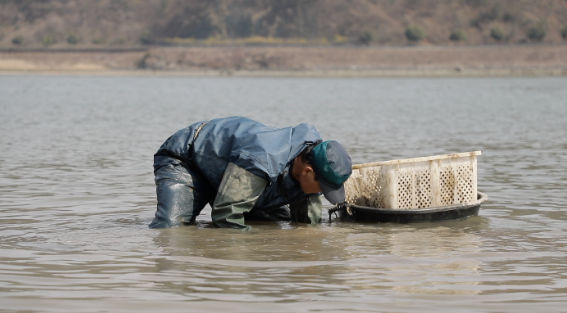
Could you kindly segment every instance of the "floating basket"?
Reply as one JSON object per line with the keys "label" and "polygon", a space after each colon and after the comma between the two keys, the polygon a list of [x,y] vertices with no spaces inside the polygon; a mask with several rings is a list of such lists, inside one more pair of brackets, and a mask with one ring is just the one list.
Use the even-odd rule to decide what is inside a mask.
{"label": "floating basket", "polygon": [[361,164],[354,164],[351,177],[345,182],[347,204],[375,208],[399,209],[408,210],[447,206],[477,201],[477,156],[481,155],[481,151],[442,155],[427,157]]}

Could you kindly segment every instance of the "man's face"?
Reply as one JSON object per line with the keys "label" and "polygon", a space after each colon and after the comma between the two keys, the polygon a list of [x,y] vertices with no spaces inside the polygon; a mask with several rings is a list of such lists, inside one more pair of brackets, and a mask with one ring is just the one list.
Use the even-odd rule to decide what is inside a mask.
{"label": "man's face", "polygon": [[305,166],[301,172],[299,179],[300,186],[304,193],[309,194],[322,192],[321,188],[320,183],[319,181],[315,179],[315,173],[312,168],[311,166]]}

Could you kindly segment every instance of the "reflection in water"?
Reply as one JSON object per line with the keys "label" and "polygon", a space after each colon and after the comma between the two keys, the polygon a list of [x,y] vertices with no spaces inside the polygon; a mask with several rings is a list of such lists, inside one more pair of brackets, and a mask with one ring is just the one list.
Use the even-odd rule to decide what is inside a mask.
{"label": "reflection in water", "polygon": [[[473,234],[465,233],[457,229],[440,226],[434,228],[409,230],[394,234],[390,237],[391,253],[400,257],[425,259],[425,262],[416,266],[401,266],[391,273],[392,278],[399,282],[399,278],[405,276],[408,280],[405,285],[397,285],[394,290],[407,292],[413,294],[478,294],[478,290],[467,288],[467,286],[478,284],[479,275],[478,270],[481,262],[465,255],[479,251],[480,241],[479,237]],[[400,275],[403,271],[406,275]]]}
{"label": "reflection in water", "polygon": [[442,226],[431,228],[423,229],[413,228],[392,235],[389,239],[391,245],[390,252],[395,255],[403,257],[433,257],[459,255],[478,251],[479,241],[478,236],[464,233],[460,230]]}
{"label": "reflection in water", "polygon": [[380,231],[349,234],[346,238],[346,251],[354,262],[350,268],[355,275],[356,280],[349,280],[348,284],[364,289],[371,289],[388,287],[396,291],[412,294],[478,294],[478,290],[469,288],[469,286],[478,284],[480,261],[471,258],[467,255],[480,251],[480,239],[477,235],[466,232],[458,224],[450,227],[427,223],[417,226],[400,225],[381,228]]}
{"label": "reflection in water", "polygon": [[192,226],[174,229],[155,230],[160,234],[153,239],[158,247],[165,247],[165,254],[147,259],[156,261],[156,271],[162,275],[191,277],[184,281],[182,289],[192,296],[208,298],[203,293],[217,292],[268,296],[281,297],[286,293],[294,294],[299,291],[319,292],[345,288],[333,282],[322,278],[334,271],[333,267],[343,263],[338,260],[333,262],[329,252],[339,256],[343,254],[340,246],[334,245],[330,246],[324,242],[329,239],[329,228],[301,225],[290,227],[288,223],[276,224],[263,224],[256,223],[254,232],[245,232],[229,229],[201,229]]}
{"label": "reflection in water", "polygon": [[[370,79],[265,79],[126,77],[0,76],[0,215],[0,311],[104,312],[207,311],[253,312],[359,311],[364,312],[481,312],[562,311],[567,300],[567,268],[564,261],[567,254],[566,171],[567,130],[564,119],[567,115],[565,78]],[[153,231],[147,228],[155,211],[155,187],[151,168],[153,152],[171,133],[196,121],[231,115],[245,115],[270,125],[285,126],[306,122],[316,125],[324,138],[342,141],[357,163],[479,150],[484,153],[479,159],[479,190],[489,193],[490,201],[482,206],[479,216],[460,221],[404,225],[394,224],[357,224],[334,221],[315,226],[284,223],[254,223],[250,233],[212,228],[209,207],[198,219],[198,226]]]}

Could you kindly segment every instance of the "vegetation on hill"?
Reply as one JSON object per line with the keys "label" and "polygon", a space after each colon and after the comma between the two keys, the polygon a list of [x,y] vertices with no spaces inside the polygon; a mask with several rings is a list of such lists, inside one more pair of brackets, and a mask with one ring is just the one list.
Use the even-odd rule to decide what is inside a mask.
{"label": "vegetation on hill", "polygon": [[121,47],[163,44],[190,45],[238,45],[257,44],[280,45],[320,45],[343,44],[378,45],[402,45],[410,42],[422,44],[483,44],[506,43],[510,44],[536,42],[556,43],[565,41],[567,25],[567,0],[353,0],[337,1],[313,0],[131,0],[0,0],[0,48],[21,47],[34,48]]}

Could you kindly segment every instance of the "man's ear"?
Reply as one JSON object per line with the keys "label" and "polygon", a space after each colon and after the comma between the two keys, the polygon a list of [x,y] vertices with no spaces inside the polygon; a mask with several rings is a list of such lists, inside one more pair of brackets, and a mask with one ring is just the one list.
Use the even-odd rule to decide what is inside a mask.
{"label": "man's ear", "polygon": [[302,170],[302,174],[306,176],[311,175],[309,174],[314,174],[314,170],[312,166],[308,164],[306,164],[303,168]]}

